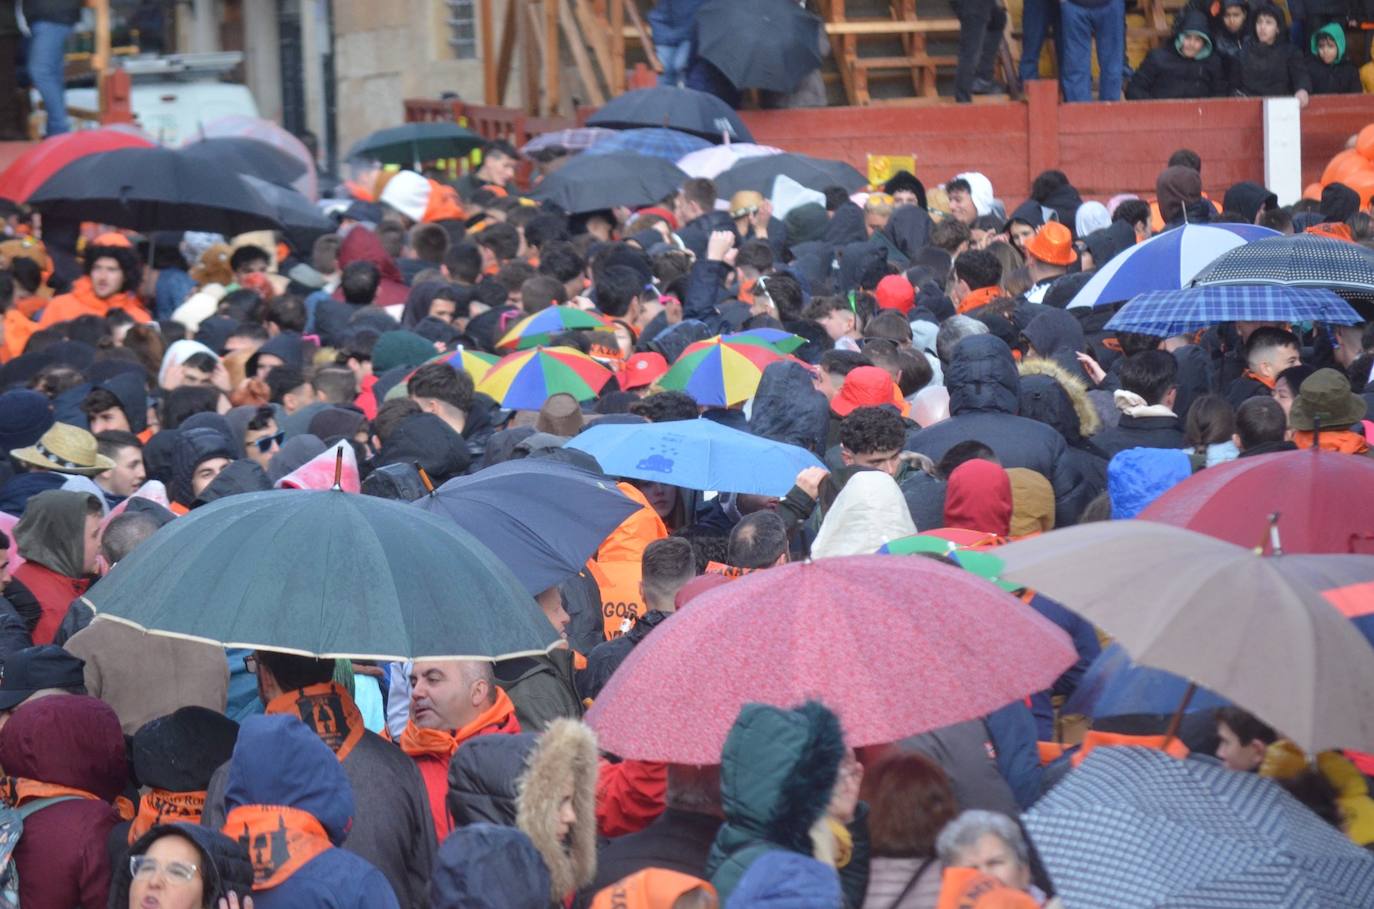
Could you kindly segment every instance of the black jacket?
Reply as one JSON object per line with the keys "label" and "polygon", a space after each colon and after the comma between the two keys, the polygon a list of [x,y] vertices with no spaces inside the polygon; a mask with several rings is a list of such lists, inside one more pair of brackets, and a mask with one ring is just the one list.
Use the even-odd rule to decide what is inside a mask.
{"label": "black jacket", "polygon": [[505,826],[516,826],[519,782],[538,736],[529,733],[511,735],[487,735],[473,737],[461,745],[451,759],[448,774],[449,789],[445,799],[447,810],[456,827],[479,823],[490,823]]}
{"label": "black jacket", "polygon": [[817,454],[823,451],[829,424],[829,406],[823,394],[815,389],[811,375],[804,366],[788,360],[771,364],[764,370],[755,395],[748,430],[756,435],[805,448]]}
{"label": "black jacket", "polygon": [[1247,40],[1233,70],[1232,90],[1241,95],[1263,97],[1292,95],[1301,90],[1311,90],[1311,81],[1301,51],[1289,42],[1285,29],[1280,29],[1280,34],[1273,45],[1265,45],[1254,39]]}
{"label": "black jacket", "polygon": [[85,4],[82,0],[25,0],[23,7],[26,20],[30,22],[45,21],[68,25],[73,25],[78,22]]}
{"label": "black jacket", "polygon": [[650,867],[664,868],[697,877],[704,877],[706,863],[710,848],[722,823],[722,818],[669,807],[644,830],[610,840],[601,847],[598,856],[596,877],[591,885],[579,894],[573,906],[585,909],[597,892],[632,874]]}
{"label": "black jacket", "polygon": [[1093,441],[1109,458],[1122,451],[1138,447],[1180,449],[1184,447],[1184,436],[1180,421],[1177,417],[1161,416],[1135,417],[1122,414],[1115,427],[1105,429],[1093,437]]}
{"label": "black jacket", "polygon": [[711,233],[718,230],[727,230],[736,232],[734,223],[727,212],[720,211],[712,211],[697,218],[682,227],[676,232],[686,248],[693,252],[698,262],[706,259],[708,242]]}
{"label": "black jacket", "polygon": [[[1072,394],[1054,373],[1046,374],[1025,374],[1021,376],[1019,398],[1021,415],[1052,427],[1064,437],[1067,446],[1063,458],[1076,486],[1088,501],[1107,489],[1107,457],[1082,430],[1082,409],[1092,407],[1080,385]],[[1032,358],[1023,364],[1023,371],[1045,368]]]}
{"label": "black jacket", "polygon": [[587,657],[587,668],[576,674],[576,685],[579,695],[585,699],[595,699],[608,682],[614,673],[633,650],[652,630],[668,618],[669,614],[658,610],[650,610],[638,619],[627,633],[598,644]]}
{"label": "black jacket", "polygon": [[1348,60],[1342,59],[1329,66],[1316,57],[1307,57],[1306,62],[1307,71],[1311,85],[1311,94],[1358,94],[1363,91],[1357,68]]}
{"label": "black jacket", "polygon": [[1186,59],[1170,44],[1151,50],[1128,84],[1125,95],[1129,100],[1205,98],[1225,94],[1227,86],[1223,65],[1217,54],[1209,52],[1205,58]]}

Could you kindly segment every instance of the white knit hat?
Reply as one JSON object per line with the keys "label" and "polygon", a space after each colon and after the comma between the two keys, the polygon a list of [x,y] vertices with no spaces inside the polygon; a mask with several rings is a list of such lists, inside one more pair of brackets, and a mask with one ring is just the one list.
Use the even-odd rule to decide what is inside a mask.
{"label": "white knit hat", "polygon": [[381,203],[388,205],[416,223],[421,221],[429,203],[431,188],[428,180],[419,174],[409,170],[402,170],[395,174],[386,184],[379,199]]}

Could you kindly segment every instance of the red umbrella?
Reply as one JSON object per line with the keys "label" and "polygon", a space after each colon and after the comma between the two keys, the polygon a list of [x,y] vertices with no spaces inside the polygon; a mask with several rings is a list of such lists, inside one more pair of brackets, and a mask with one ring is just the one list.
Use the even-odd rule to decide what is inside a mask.
{"label": "red umbrella", "polygon": [[788,708],[816,698],[837,712],[851,747],[886,743],[983,715],[1048,686],[1076,659],[1067,635],[1018,600],[969,572],[930,559],[853,556],[790,564],[753,573],[702,594],[652,632],[620,666],[587,715],[603,749],[626,758],[701,765],[718,763],[726,735],[745,702],[760,702]]}
{"label": "red umbrella", "polygon": [[20,155],[0,175],[0,197],[19,203],[26,201],[31,194],[51,176],[71,162],[97,153],[133,147],[149,148],[155,145],[152,141],[135,133],[114,127],[71,132],[47,138]]}
{"label": "red umbrella", "polygon": [[1244,458],[1205,469],[1169,490],[1141,513],[1139,518],[1194,530],[1241,546],[1254,547],[1268,542],[1269,515],[1277,513],[1283,553],[1374,553],[1374,468],[1374,458],[1308,450]]}

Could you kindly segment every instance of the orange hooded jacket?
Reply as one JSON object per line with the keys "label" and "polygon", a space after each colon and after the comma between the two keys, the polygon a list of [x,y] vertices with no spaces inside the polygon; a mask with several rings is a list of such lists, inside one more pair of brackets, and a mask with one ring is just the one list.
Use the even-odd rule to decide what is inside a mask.
{"label": "orange hooded jacket", "polygon": [[605,636],[608,640],[624,632],[626,619],[632,624],[644,611],[640,587],[643,552],[650,542],[667,537],[667,528],[640,491],[630,483],[622,481],[616,484],[620,491],[641,506],[606,538],[588,566],[600,589]]}

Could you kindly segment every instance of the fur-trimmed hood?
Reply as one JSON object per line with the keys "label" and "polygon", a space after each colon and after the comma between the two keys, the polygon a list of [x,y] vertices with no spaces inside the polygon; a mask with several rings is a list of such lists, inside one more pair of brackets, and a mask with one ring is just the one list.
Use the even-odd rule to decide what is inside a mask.
{"label": "fur-trimmed hood", "polygon": [[[598,770],[598,752],[595,734],[585,723],[563,717],[552,722],[538,739],[519,784],[516,826],[528,836],[544,859],[552,878],[552,901],[561,905],[567,896],[591,884],[596,870],[596,785]],[[576,816],[567,844],[560,842],[556,834],[557,818],[562,798],[570,785],[573,792],[573,805]]]}
{"label": "fur-trimmed hood", "polygon": [[1086,381],[1070,372],[1054,361],[1041,358],[1027,358],[1018,365],[1021,378],[1019,395],[1021,415],[1052,426],[1060,432],[1070,445],[1080,445],[1082,440],[1095,434],[1101,427],[1101,420],[1089,397]]}

